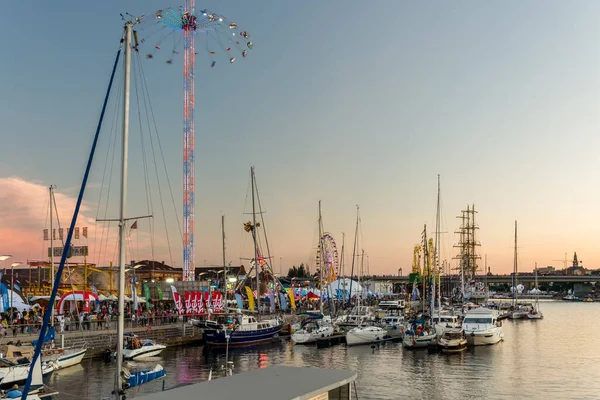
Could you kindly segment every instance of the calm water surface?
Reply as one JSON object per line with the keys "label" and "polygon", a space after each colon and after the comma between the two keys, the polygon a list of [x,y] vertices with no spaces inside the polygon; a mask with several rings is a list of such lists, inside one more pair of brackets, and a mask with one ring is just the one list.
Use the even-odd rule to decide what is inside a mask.
{"label": "calm water surface", "polygon": [[[545,396],[549,399],[600,399],[600,303],[578,303],[544,302],[541,306],[545,319],[538,321],[504,321],[504,342],[494,346],[472,348],[459,355],[428,354],[427,350],[411,351],[403,350],[399,343],[387,343],[374,350],[367,346],[348,348],[340,346],[324,349],[305,346],[294,346],[285,339],[277,343],[246,349],[230,350],[230,360],[234,360],[234,373],[273,365],[310,366],[353,370],[358,373],[357,388],[360,400],[419,398],[438,399],[510,399]],[[108,397],[112,389],[114,368],[100,360],[85,360],[82,365],[56,372],[51,376],[49,385],[60,391],[59,399],[99,399]],[[159,361],[168,373],[163,386],[167,389],[180,385],[206,380],[212,366],[214,376],[219,373],[219,367],[225,360],[224,351],[210,352],[202,346],[166,350]],[[158,380],[128,391],[128,398],[138,397],[145,393],[162,390],[163,380]]]}

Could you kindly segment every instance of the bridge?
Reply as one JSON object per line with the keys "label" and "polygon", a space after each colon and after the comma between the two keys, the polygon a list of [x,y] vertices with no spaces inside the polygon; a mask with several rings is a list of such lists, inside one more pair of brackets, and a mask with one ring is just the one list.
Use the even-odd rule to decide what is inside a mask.
{"label": "bridge", "polygon": [[[547,283],[551,282],[558,283],[591,283],[600,282],[600,275],[587,275],[583,276],[561,275],[538,275],[537,279],[539,283]],[[486,282],[490,284],[513,284],[513,274],[507,274],[505,275],[478,275],[475,281]],[[374,275],[376,276],[365,277],[361,280],[368,281],[398,283],[409,283],[409,276],[389,275]],[[525,285],[535,283],[535,276],[532,274],[523,275],[519,274],[517,277],[517,283]],[[460,281],[460,275],[450,275],[450,280],[455,281]],[[442,282],[449,277],[447,276],[442,276]]]}

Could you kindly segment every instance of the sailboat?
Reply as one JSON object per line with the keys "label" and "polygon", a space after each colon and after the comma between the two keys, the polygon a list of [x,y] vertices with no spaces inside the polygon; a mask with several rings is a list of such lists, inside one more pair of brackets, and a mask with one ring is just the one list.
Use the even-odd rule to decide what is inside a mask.
{"label": "sailboat", "polygon": [[537,276],[538,278],[537,271],[538,273],[537,266],[537,262],[535,265],[535,286],[534,288],[536,296],[534,304],[527,315],[528,320],[529,319],[542,319],[543,315],[541,311],[540,312],[539,301],[539,292],[538,283]]}
{"label": "sailboat", "polygon": [[[346,334],[346,344],[349,346],[375,343],[388,338],[386,330],[376,324],[373,319],[364,318],[360,320],[359,325],[349,330]],[[360,286],[361,278],[361,272],[363,268],[364,258],[364,250],[362,250],[361,261],[361,266],[358,272],[358,283]],[[361,309],[361,299],[363,296],[363,289],[357,295],[357,309],[359,313]],[[357,224],[360,220],[358,213],[358,205],[357,208]],[[355,233],[358,234],[358,229]],[[354,243],[357,243],[356,238]]]}
{"label": "sailboat", "polygon": [[528,310],[523,309],[519,307],[518,302],[518,281],[517,283],[518,275],[518,264],[517,241],[517,221],[515,221],[515,232],[514,255],[514,276],[513,299],[513,303],[512,310],[509,316],[511,320],[512,319],[526,319],[528,314]]}
{"label": "sailboat", "polygon": [[[261,319],[260,308],[259,306],[256,316],[244,313],[216,315],[217,321],[197,320],[192,320],[192,324],[204,329],[203,337],[207,345],[217,347],[252,345],[272,341],[279,338],[279,334],[283,326],[283,319],[279,317],[265,319]],[[258,241],[258,229],[261,225],[257,220],[257,213],[256,208],[257,194],[254,167],[251,167],[252,211],[253,220],[244,224],[245,230],[253,235],[254,257],[251,261],[256,272],[256,284],[257,290],[256,299],[260,299],[260,269],[264,267],[266,277],[267,268],[275,281],[275,289],[283,287],[274,276],[272,269],[268,268],[267,259],[261,256]],[[253,309],[254,297],[250,288],[246,286],[249,308]],[[241,290],[253,270],[251,269],[238,286]]]}
{"label": "sailboat", "polygon": [[324,244],[323,233],[323,227],[321,211],[321,201],[319,201],[319,247],[318,262],[320,273],[320,290],[321,290],[319,302],[320,308],[320,314],[312,315],[302,321],[301,327],[292,334],[291,338],[294,343],[305,344],[314,343],[323,338],[331,337],[334,333],[334,326],[332,322],[331,316],[325,316],[324,312],[323,295],[324,291],[323,289],[326,284],[323,279],[325,264]]}

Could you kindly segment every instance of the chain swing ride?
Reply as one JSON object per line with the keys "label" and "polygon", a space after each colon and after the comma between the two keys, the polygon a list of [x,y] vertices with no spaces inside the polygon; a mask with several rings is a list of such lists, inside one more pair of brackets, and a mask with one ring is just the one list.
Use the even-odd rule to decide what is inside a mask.
{"label": "chain swing ride", "polygon": [[[194,112],[195,100],[194,85],[196,57],[202,55],[208,56],[208,66],[215,67],[220,56],[226,63],[233,64],[239,57],[246,58],[253,45],[248,32],[240,30],[235,22],[229,20],[223,16],[205,9],[199,10],[195,9],[195,0],[186,0],[184,7],[158,10],[149,17],[135,18],[140,23],[134,35],[134,50],[139,52],[143,50],[146,60],[157,61],[162,54],[165,64],[174,65],[183,57],[184,94],[183,109],[184,120],[183,129],[184,133],[183,170],[184,201],[183,210],[183,281],[194,280],[195,262],[194,237],[195,203],[195,170],[194,166],[195,124]],[[202,50],[196,50],[195,40],[200,40]]]}

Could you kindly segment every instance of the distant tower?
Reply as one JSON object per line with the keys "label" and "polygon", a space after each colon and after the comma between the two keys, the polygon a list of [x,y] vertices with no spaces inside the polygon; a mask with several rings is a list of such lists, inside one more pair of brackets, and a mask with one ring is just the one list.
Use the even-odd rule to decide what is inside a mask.
{"label": "distant tower", "polygon": [[573,265],[573,266],[577,267],[579,264],[578,258],[576,252],[574,252]]}

